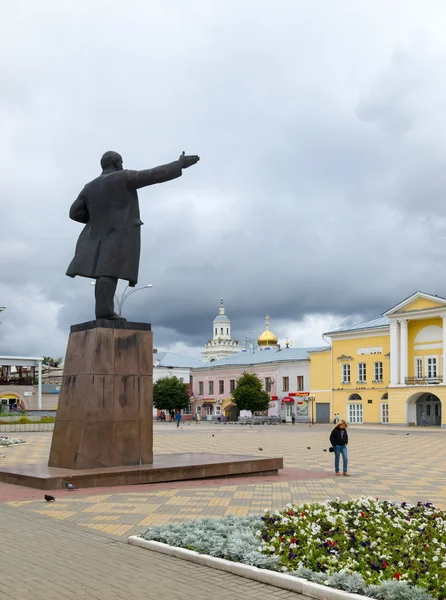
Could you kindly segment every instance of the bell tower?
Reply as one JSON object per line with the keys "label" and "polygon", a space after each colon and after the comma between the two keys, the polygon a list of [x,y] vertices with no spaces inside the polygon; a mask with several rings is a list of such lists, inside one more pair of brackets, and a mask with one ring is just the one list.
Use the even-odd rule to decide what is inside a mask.
{"label": "bell tower", "polygon": [[229,318],[225,312],[224,300],[221,298],[217,316],[213,319],[213,326],[212,337],[205,346],[205,350],[202,354],[203,361],[207,362],[211,362],[235,353],[239,352],[240,350],[238,341],[232,341],[231,336],[231,323]]}

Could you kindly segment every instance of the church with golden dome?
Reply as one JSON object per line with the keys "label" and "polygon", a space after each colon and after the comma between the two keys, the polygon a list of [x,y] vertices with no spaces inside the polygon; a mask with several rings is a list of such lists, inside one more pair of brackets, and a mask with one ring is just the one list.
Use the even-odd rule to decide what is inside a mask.
{"label": "church with golden dome", "polygon": [[265,318],[266,324],[266,328],[264,332],[258,337],[257,342],[258,346],[260,350],[267,349],[277,349],[278,345],[278,339],[276,335],[269,329],[269,321],[270,317],[267,315]]}

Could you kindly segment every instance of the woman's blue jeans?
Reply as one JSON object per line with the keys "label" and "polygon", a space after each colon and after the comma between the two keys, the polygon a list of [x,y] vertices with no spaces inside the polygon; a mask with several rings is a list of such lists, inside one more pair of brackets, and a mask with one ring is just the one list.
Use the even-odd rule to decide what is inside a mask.
{"label": "woman's blue jeans", "polygon": [[335,456],[335,472],[338,473],[340,472],[340,457],[342,453],[343,460],[343,472],[346,473],[348,472],[348,450],[346,445],[342,446],[338,445],[334,446]]}

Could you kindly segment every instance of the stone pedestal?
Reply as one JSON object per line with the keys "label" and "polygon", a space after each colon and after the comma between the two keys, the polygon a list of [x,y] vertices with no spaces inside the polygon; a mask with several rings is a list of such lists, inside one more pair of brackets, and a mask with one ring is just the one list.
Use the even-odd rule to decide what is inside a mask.
{"label": "stone pedestal", "polygon": [[102,320],[96,320],[71,327],[64,369],[63,379],[49,459],[48,466],[69,469],[90,469],[144,465],[153,464],[152,411],[152,384],[153,344],[150,324]]}

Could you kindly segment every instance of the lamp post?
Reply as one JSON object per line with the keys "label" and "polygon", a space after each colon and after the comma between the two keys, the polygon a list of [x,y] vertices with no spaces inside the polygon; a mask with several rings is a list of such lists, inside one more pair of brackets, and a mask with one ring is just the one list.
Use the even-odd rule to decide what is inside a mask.
{"label": "lamp post", "polygon": [[[129,285],[126,286],[121,296],[119,297],[115,293],[114,297],[118,310],[118,315],[121,316],[122,314],[122,309],[124,304],[128,297],[137,292],[145,289],[152,288],[154,284],[148,284],[138,288],[132,288],[131,287],[129,291]],[[95,286],[97,281],[92,281],[91,285]]]}

